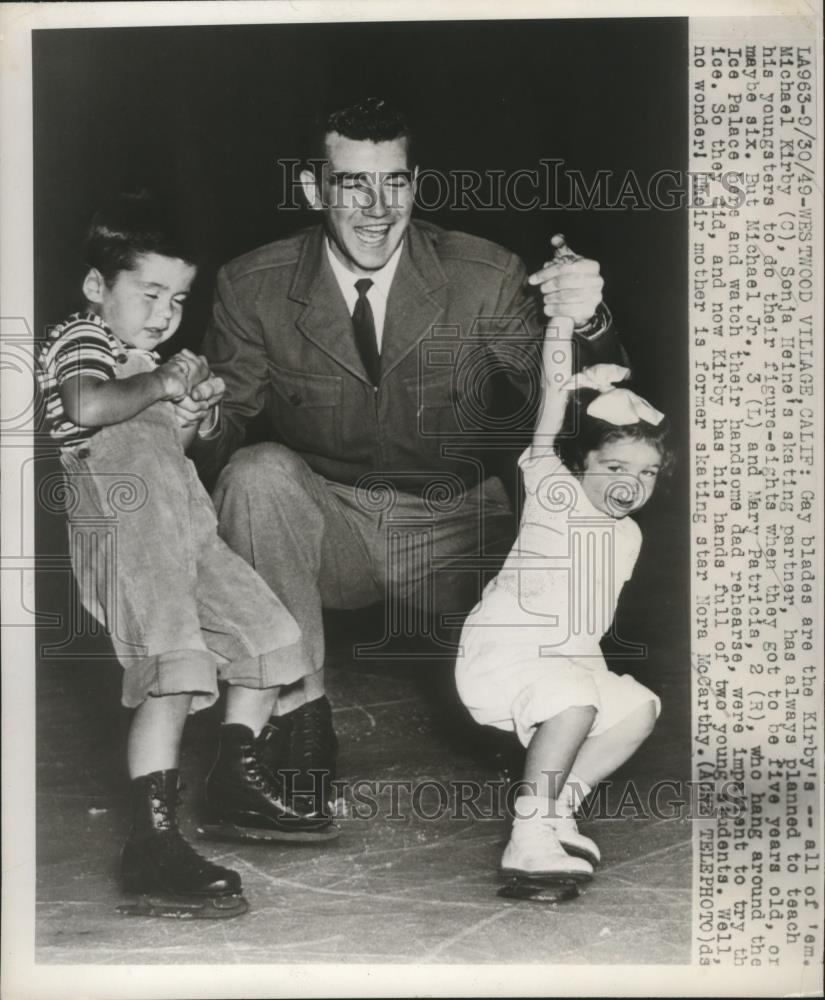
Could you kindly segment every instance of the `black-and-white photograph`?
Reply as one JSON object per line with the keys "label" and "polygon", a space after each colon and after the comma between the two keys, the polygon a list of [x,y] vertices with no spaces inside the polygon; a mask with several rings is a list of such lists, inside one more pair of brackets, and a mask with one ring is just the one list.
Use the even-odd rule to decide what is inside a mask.
{"label": "black-and-white photograph", "polygon": [[[189,995],[236,995],[209,985],[209,966],[432,968],[431,994],[443,993],[440,967],[475,969],[472,991],[508,993],[507,967],[533,977],[537,994],[572,995],[577,966],[610,973],[602,995],[676,995],[684,967],[773,975],[780,949],[756,924],[781,925],[795,963],[819,942],[821,787],[818,536],[811,491],[822,458],[808,431],[821,408],[800,361],[815,323],[815,263],[804,255],[806,217],[821,166],[803,44],[784,54],[795,80],[773,98],[765,46],[739,56],[732,40],[700,46],[687,16],[382,18],[238,17],[218,3],[223,23],[178,23],[157,7],[151,23],[32,27],[30,34],[32,315],[4,314],[4,368],[24,370],[22,343],[30,341],[31,404],[18,424],[4,420],[4,458],[30,447],[18,481],[21,543],[3,544],[21,611],[3,619],[31,640],[33,717],[27,721],[33,792],[33,960],[38,967],[198,967]],[[749,175],[748,127],[766,143],[774,111],[802,132],[787,165]],[[312,978],[255,986],[259,996],[322,992]],[[762,207],[767,181],[803,202],[797,214]],[[794,375],[748,363],[757,353],[795,360]],[[655,988],[629,974],[640,966],[659,971]],[[428,990],[395,982],[392,996]],[[779,583],[757,580],[766,563]]]}

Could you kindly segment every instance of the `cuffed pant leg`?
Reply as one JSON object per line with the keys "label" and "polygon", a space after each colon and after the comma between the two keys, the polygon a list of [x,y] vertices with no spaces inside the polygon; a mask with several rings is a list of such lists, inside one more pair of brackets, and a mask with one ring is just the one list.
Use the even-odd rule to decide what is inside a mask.
{"label": "cuffed pant leg", "polygon": [[198,570],[198,607],[203,635],[208,647],[222,659],[218,669],[220,678],[230,683],[260,689],[294,684],[302,680],[306,661],[297,624],[282,603],[249,564],[215,536],[211,543],[201,549]]}
{"label": "cuffed pant leg", "polygon": [[340,502],[323,478],[314,473],[298,455],[280,444],[264,443],[236,451],[218,480],[213,497],[219,520],[219,533],[225,542],[254,568],[297,621],[302,633],[301,648],[303,683],[285,691],[277,710],[283,713],[323,693],[324,646],[322,608],[357,608],[373,603],[380,598],[362,537],[347,517]]}

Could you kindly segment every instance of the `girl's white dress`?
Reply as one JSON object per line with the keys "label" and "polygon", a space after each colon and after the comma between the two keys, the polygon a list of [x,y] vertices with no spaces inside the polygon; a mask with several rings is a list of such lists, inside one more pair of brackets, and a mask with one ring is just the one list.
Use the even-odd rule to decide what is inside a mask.
{"label": "girl's white dress", "polygon": [[631,576],[641,545],[641,531],[631,518],[615,519],[599,511],[586,497],[579,482],[554,454],[528,459],[529,448],[520,459],[526,494],[519,535],[498,576],[492,580],[464,624],[456,670],[457,689],[464,703],[477,722],[516,732],[524,745],[528,744],[535,726],[572,706],[596,706],[597,712],[590,735],[601,734],[647,702],[653,702],[658,716],[661,705],[657,696],[630,676],[609,672],[598,642],[611,626],[622,585]]}

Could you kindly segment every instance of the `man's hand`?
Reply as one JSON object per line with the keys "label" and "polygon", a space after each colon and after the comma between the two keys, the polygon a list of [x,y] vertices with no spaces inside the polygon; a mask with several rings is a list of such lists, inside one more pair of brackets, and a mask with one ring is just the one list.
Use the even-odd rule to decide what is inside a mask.
{"label": "man's hand", "polygon": [[598,262],[577,256],[566,245],[562,236],[556,235],[552,241],[556,254],[553,260],[544,264],[541,269],[529,276],[528,281],[531,285],[539,285],[543,298],[543,308],[546,316],[566,316],[572,318],[575,326],[582,326],[591,320],[602,299],[603,280],[600,275],[600,267]]}
{"label": "man's hand", "polygon": [[225,384],[221,378],[211,374],[208,363],[204,357],[195,354],[187,349],[183,349],[168,359],[163,368],[178,372],[186,383],[186,390],[173,399],[176,417],[181,428],[189,428],[198,425],[220,401],[225,391]]}
{"label": "man's hand", "polygon": [[221,400],[225,391],[225,382],[218,376],[210,375],[194,387],[191,393],[184,396],[180,399],[174,401],[175,414],[179,424],[183,428],[198,425]]}

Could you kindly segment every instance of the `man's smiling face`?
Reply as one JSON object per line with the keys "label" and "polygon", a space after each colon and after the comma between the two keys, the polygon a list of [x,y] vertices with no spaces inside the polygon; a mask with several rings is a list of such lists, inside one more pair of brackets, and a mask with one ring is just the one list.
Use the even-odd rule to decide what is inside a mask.
{"label": "man's smiling face", "polygon": [[313,207],[323,210],[327,229],[335,255],[353,274],[366,276],[385,265],[397,248],[409,223],[414,201],[414,174],[408,163],[407,139],[403,137],[387,141],[354,140],[333,132],[326,136],[327,161],[325,165],[319,203],[317,186]]}

